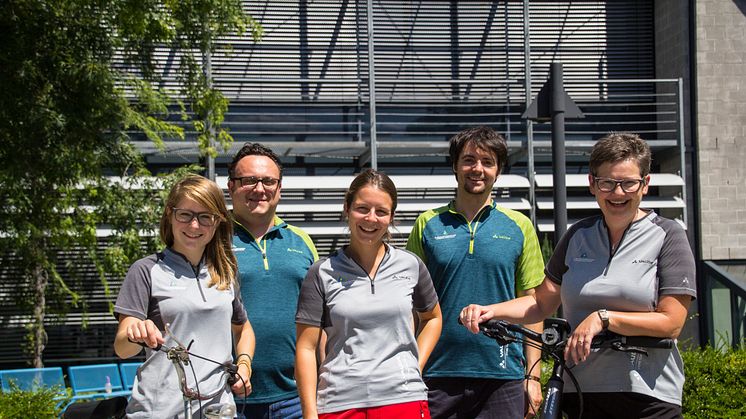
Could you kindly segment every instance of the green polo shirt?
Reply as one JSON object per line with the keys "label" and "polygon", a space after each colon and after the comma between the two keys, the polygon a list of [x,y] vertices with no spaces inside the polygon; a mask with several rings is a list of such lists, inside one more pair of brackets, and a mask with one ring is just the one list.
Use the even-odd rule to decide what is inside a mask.
{"label": "green polo shirt", "polygon": [[525,364],[522,345],[517,343],[502,347],[483,335],[474,335],[456,322],[462,308],[473,303],[484,305],[515,299],[517,291],[535,288],[543,281],[543,261],[536,233],[529,219],[519,212],[499,207],[494,202],[484,207],[471,222],[455,210],[454,203],[425,212],[418,217],[408,240],[407,249],[418,255],[425,263],[431,275],[443,311],[443,328],[441,336],[425,368],[425,377],[464,377],[506,379],[522,379],[525,374]]}
{"label": "green polo shirt", "polygon": [[319,258],[309,235],[275,216],[275,225],[258,241],[239,223],[234,224],[233,248],[238,264],[241,296],[256,337],[256,348],[252,366],[252,393],[248,399],[248,403],[270,403],[297,397],[297,390],[294,378],[295,337],[295,314],[301,285],[308,269]]}

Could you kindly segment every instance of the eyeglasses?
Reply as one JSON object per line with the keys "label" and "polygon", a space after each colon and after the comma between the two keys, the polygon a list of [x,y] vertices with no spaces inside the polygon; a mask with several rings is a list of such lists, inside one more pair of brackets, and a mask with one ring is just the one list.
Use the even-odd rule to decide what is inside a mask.
{"label": "eyeglasses", "polygon": [[202,226],[209,227],[214,226],[218,218],[218,215],[212,213],[206,212],[195,212],[190,210],[173,207],[172,208],[174,212],[174,216],[176,220],[182,223],[191,223],[194,218],[197,218],[198,223]]}
{"label": "eyeglasses", "polygon": [[620,186],[622,190],[627,193],[632,193],[637,192],[640,188],[645,183],[645,179],[626,179],[620,180],[607,178],[593,177],[595,184],[598,189],[603,192],[611,192],[615,190],[617,186]]}
{"label": "eyeglasses", "polygon": [[279,179],[274,178],[270,177],[262,177],[249,176],[245,177],[234,177],[230,179],[236,182],[242,187],[249,187],[254,188],[260,181],[265,188],[273,188],[279,183]]}

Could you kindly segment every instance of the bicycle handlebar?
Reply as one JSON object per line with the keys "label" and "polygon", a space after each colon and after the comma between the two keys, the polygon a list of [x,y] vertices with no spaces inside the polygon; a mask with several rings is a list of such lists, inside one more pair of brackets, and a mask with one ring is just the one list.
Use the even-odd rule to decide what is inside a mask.
{"label": "bicycle handlebar", "polygon": [[[492,338],[502,345],[516,341],[517,337],[510,332],[518,333],[535,342],[549,346],[564,346],[569,331],[569,327],[564,319],[551,318],[546,320],[544,332],[540,334],[522,326],[501,320],[490,320],[480,324],[480,331],[487,336]],[[671,349],[674,343],[673,339],[642,336],[626,336],[607,331],[594,337],[590,348],[610,348],[616,350],[624,351],[630,348],[648,348]]]}
{"label": "bicycle handlebar", "polygon": [[[541,334],[522,326],[502,320],[491,320],[481,323],[479,327],[481,333],[495,340],[501,345],[505,345],[515,342],[524,342],[541,349],[542,354],[554,360],[552,374],[548,381],[545,399],[541,413],[541,418],[555,419],[560,418],[560,401],[564,385],[564,372],[570,378],[577,389],[580,400],[580,416],[582,416],[582,394],[579,384],[570,369],[566,368],[564,352],[571,330],[569,323],[565,319],[557,318],[547,318],[544,322],[544,328]],[[674,343],[673,339],[641,336],[624,336],[606,331],[594,337],[591,344],[591,349],[608,348],[616,351],[637,353],[647,355],[646,348],[661,348],[668,349],[672,348]]]}
{"label": "bicycle handlebar", "polygon": [[[231,386],[238,381],[238,366],[229,361],[221,363],[205,357],[189,352],[189,349],[184,347],[180,344],[172,347],[168,347],[162,344],[158,344],[155,348],[151,348],[143,342],[135,342],[129,339],[130,343],[135,343],[145,348],[148,348],[165,353],[175,366],[181,385],[181,389],[184,396],[194,400],[208,400],[213,398],[222,392],[222,387],[227,384]],[[184,365],[188,365],[190,361],[188,356],[193,356],[202,360],[207,361],[220,366],[227,376],[223,385],[214,393],[207,395],[202,395],[188,386],[184,369]]]}

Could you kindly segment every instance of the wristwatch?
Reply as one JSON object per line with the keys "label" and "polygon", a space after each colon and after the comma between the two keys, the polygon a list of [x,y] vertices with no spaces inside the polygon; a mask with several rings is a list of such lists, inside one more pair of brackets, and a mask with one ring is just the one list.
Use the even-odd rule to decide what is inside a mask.
{"label": "wristwatch", "polygon": [[605,309],[598,309],[597,313],[602,323],[603,330],[607,330],[609,326],[609,318],[608,311]]}

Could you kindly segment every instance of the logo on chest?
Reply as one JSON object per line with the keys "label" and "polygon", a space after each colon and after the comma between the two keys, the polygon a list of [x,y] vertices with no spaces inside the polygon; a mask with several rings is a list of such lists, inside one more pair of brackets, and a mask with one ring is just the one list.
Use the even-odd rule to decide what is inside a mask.
{"label": "logo on chest", "polygon": [[348,288],[354,283],[355,279],[356,278],[344,278],[340,276],[334,280],[339,283],[342,287],[347,288]]}
{"label": "logo on chest", "polygon": [[587,254],[585,252],[581,253],[579,257],[572,258],[574,262],[585,263],[591,263],[595,261],[597,259],[593,258],[589,258]]}
{"label": "logo on chest", "polygon": [[656,262],[655,260],[643,259],[636,259],[632,261],[632,264],[644,264],[651,265],[651,266],[656,264]]}
{"label": "logo on chest", "polygon": [[450,234],[445,230],[444,229],[442,233],[443,234],[434,236],[434,239],[437,240],[451,239],[456,237],[456,234],[454,233],[450,233]]}

